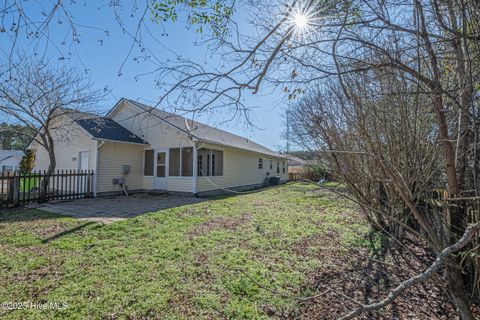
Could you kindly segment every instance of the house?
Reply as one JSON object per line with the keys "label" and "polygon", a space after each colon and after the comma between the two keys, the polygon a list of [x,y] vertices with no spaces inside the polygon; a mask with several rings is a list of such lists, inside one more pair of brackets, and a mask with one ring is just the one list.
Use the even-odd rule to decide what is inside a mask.
{"label": "house", "polygon": [[[115,179],[122,179],[129,192],[137,191],[164,190],[172,193],[204,195],[251,189],[263,185],[267,176],[279,176],[282,183],[287,181],[287,162],[284,156],[250,140],[177,115],[159,110],[135,101],[122,98],[108,113],[105,117],[79,112],[70,112],[63,117],[59,132],[54,134],[55,138],[56,170],[94,170],[94,193],[101,195],[119,191],[119,186],[113,183]],[[36,159],[35,170],[45,170],[48,166],[48,155],[44,148],[33,141],[29,149],[36,150]]]}
{"label": "house", "polygon": [[20,150],[0,150],[0,172],[11,172],[18,171],[20,168],[20,162],[24,154],[24,152]]}

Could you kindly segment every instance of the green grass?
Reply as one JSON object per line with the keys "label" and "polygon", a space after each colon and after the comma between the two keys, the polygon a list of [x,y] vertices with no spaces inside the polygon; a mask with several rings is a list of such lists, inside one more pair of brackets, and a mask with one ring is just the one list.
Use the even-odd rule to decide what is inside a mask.
{"label": "green grass", "polygon": [[27,192],[33,189],[34,188],[38,187],[40,180],[41,179],[37,176],[34,176],[30,177],[20,178],[20,190],[23,192]]}
{"label": "green grass", "polygon": [[329,182],[324,182],[322,185],[325,187],[333,187],[331,188],[343,187],[343,185],[341,183],[333,181],[327,181]]}
{"label": "green grass", "polygon": [[304,290],[308,280],[306,275],[321,267],[335,267],[334,262],[326,260],[316,253],[321,248],[346,254],[359,246],[368,246],[368,229],[348,202],[311,185],[296,183],[239,196],[214,198],[208,202],[164,210],[107,225],[82,221],[34,210],[0,213],[0,302],[18,301],[66,303],[67,307],[61,310],[52,309],[42,310],[31,309],[10,311],[0,309],[0,319],[49,319],[53,317],[68,319],[129,318],[135,319],[152,318],[172,319],[195,318],[221,318],[238,319],[269,318],[265,309],[283,311],[285,315],[299,307],[296,301],[281,296],[301,296],[312,294],[311,290]]}

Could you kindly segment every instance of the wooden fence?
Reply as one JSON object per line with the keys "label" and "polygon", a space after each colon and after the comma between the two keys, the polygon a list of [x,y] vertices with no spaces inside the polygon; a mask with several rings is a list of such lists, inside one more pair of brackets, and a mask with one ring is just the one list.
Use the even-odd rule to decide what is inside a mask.
{"label": "wooden fence", "polygon": [[73,170],[60,170],[48,176],[45,171],[37,171],[29,173],[9,172],[4,172],[0,173],[0,209],[16,207],[34,202],[44,202],[52,200],[61,200],[93,197],[93,171]]}

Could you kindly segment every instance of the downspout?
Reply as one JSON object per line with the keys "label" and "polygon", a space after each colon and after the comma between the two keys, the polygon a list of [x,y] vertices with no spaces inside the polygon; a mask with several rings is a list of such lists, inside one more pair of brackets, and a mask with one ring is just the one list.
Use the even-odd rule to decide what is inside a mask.
{"label": "downspout", "polygon": [[95,151],[95,166],[94,179],[94,183],[93,187],[94,197],[97,197],[98,180],[98,176],[99,158],[99,148],[104,145],[104,141],[98,141],[97,143],[97,147]]}

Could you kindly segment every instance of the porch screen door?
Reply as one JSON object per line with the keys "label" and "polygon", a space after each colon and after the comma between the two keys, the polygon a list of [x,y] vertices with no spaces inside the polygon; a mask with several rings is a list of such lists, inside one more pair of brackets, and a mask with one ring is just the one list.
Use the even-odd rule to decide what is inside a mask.
{"label": "porch screen door", "polygon": [[156,157],[156,169],[155,184],[155,188],[158,189],[166,189],[166,176],[167,168],[166,170],[167,158],[167,153],[164,151],[160,151],[162,152],[157,152]]}

